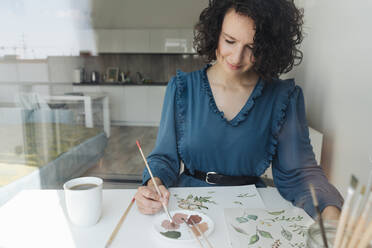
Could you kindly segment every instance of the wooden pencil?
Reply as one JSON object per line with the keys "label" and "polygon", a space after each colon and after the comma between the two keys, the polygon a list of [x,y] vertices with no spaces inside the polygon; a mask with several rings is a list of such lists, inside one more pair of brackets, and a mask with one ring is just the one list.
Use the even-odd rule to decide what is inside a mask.
{"label": "wooden pencil", "polygon": [[105,246],[106,248],[110,246],[110,245],[114,239],[122,224],[130,210],[133,205],[135,201],[135,197],[134,199],[133,197],[129,205],[120,219],[111,235]]}

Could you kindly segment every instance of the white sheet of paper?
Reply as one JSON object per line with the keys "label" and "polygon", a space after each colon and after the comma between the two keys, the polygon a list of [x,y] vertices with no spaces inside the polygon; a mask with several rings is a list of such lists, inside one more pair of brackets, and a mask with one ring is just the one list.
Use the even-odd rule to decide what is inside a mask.
{"label": "white sheet of paper", "polygon": [[264,247],[285,247],[306,248],[306,234],[309,226],[314,223],[313,219],[307,215],[304,210],[296,207],[292,207],[287,209],[273,211],[262,209],[240,208],[228,208],[224,209],[225,221],[227,227],[231,248]]}

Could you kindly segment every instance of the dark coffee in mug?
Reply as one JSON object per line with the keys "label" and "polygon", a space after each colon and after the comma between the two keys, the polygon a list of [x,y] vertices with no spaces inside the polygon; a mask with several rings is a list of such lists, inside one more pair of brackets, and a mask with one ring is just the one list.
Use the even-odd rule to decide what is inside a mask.
{"label": "dark coffee in mug", "polygon": [[86,184],[80,184],[70,187],[71,190],[86,190],[99,186],[95,184],[90,184],[88,183]]}

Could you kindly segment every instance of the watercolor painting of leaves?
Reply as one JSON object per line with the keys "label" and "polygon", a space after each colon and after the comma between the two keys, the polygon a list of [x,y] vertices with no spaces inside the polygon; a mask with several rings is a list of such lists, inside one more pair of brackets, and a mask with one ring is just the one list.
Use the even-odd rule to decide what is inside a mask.
{"label": "watercolor painting of leaves", "polygon": [[308,229],[308,227],[303,225],[299,225],[294,223],[294,224],[289,225],[289,227],[293,228],[292,232],[296,233],[301,236],[304,237],[305,237]]}
{"label": "watercolor painting of leaves", "polygon": [[286,211],[284,210],[280,210],[282,211],[277,211],[271,212],[267,211],[268,214],[273,215],[280,215],[284,213]]}
{"label": "watercolor painting of leaves", "polygon": [[278,216],[274,218],[270,219],[267,220],[271,220],[273,222],[281,221],[288,222],[298,222],[303,220],[303,216],[297,215],[299,216],[293,217],[287,217],[283,215],[283,216],[280,217]]}
{"label": "watercolor painting of leaves", "polygon": [[[305,220],[305,216],[297,215],[291,215],[289,211],[286,215],[286,210],[272,211],[265,211],[270,216],[253,215],[249,210],[245,210],[241,215],[235,218],[237,225],[233,226],[235,231],[242,234],[242,233],[249,238],[248,247],[255,247],[260,245],[260,242],[267,242],[272,240],[273,244],[269,246],[275,248],[283,246],[297,248],[305,248],[306,246],[304,240],[308,227],[304,225],[300,225]],[[256,225],[256,233],[250,236],[238,225],[242,224],[247,224],[253,223]],[[264,219],[264,216],[269,217],[268,219]],[[280,235],[280,238],[274,237],[278,235]],[[277,230],[275,226],[277,226]]]}
{"label": "watercolor painting of leaves", "polygon": [[181,209],[191,210],[200,209],[198,210],[204,209],[208,209],[208,207],[204,205],[207,204],[218,204],[214,201],[210,199],[212,199],[212,196],[194,196],[191,194],[189,194],[186,198],[176,197],[178,205],[178,207],[183,208]]}
{"label": "watercolor painting of leaves", "polygon": [[261,236],[265,238],[268,238],[273,239],[272,235],[270,235],[272,234],[268,232],[263,230],[257,229],[257,230],[260,235]]}
{"label": "watercolor painting of leaves", "polygon": [[299,248],[305,248],[306,247],[304,242],[300,242],[298,243],[294,243],[296,244],[288,243],[292,246],[290,247]]}
{"label": "watercolor painting of leaves", "polygon": [[254,244],[259,241],[259,237],[256,233],[255,235],[252,235],[250,239],[250,241],[248,245],[250,245]]}
{"label": "watercolor painting of leaves", "polygon": [[242,198],[252,197],[256,196],[256,194],[242,193],[241,193],[237,195],[237,197]]}
{"label": "watercolor painting of leaves", "polygon": [[[257,233],[253,235],[252,235],[249,240],[249,245],[255,244],[255,243],[259,241],[259,237]],[[246,231],[241,228],[237,227],[232,224],[231,225],[235,231],[239,233],[244,235],[249,236],[249,235]]]}
{"label": "watercolor painting of leaves", "polygon": [[252,245],[256,243],[260,240],[260,236],[264,238],[270,239],[274,239],[273,238],[270,232],[269,232],[262,230],[258,229],[256,225],[256,234],[252,235],[250,238],[249,244],[247,245]]}
{"label": "watercolor painting of leaves", "polygon": [[236,232],[249,236],[249,235],[246,231],[241,228],[237,227],[232,224],[231,225]]}
{"label": "watercolor painting of leaves", "polygon": [[281,226],[282,230],[281,229],[281,234],[286,240],[291,241],[293,236],[291,232],[283,228],[283,226]]}
{"label": "watercolor painting of leaves", "polygon": [[245,223],[249,221],[250,220],[256,221],[258,217],[259,216],[255,215],[247,214],[245,211],[244,214],[241,216],[235,218],[237,222],[241,223]]}

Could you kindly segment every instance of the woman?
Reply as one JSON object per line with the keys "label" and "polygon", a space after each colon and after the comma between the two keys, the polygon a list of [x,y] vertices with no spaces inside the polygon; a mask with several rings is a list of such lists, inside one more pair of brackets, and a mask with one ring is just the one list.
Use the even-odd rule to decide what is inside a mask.
{"label": "woman", "polygon": [[[308,186],[310,182],[315,186],[322,214],[326,218],[337,218],[342,204],[342,198],[337,190],[329,184],[321,168],[317,165],[310,143],[305,113],[304,100],[301,88],[295,85],[293,80],[279,80],[279,75],[291,70],[296,61],[301,61],[302,53],[296,47],[302,40],[302,12],[296,8],[292,0],[215,0],[201,13],[199,21],[196,26],[196,35],[194,43],[198,53],[214,64],[190,73],[179,72],[169,82],[165,96],[161,121],[155,148],[149,156],[148,161],[157,182],[161,186],[162,198],[157,195],[146,169],[143,175],[144,186],[139,188],[136,197],[138,208],[143,214],[154,214],[162,208],[161,201],[167,203],[169,198],[168,186],[202,186],[260,184],[258,177],[272,164],[274,181],[282,196],[296,205],[304,208],[311,216],[315,215]],[[184,172],[180,175],[180,162],[184,162]]]}

